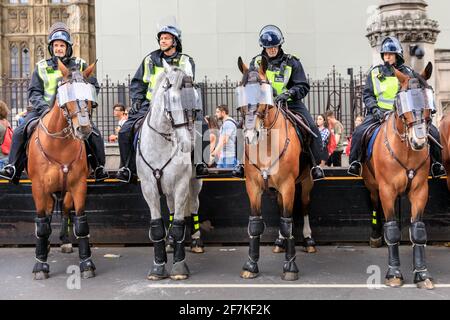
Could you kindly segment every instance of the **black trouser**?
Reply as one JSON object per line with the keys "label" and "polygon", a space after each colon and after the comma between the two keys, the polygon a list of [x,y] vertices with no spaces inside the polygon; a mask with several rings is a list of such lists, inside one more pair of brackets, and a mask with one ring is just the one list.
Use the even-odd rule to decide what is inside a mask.
{"label": "black trouser", "polygon": [[333,166],[334,167],[341,167],[342,165],[342,157],[343,151],[334,151],[332,155],[329,158],[327,162],[327,166],[329,167]]}
{"label": "black trouser", "polygon": [[[22,124],[14,130],[9,159],[9,164],[14,165],[16,169],[16,176],[20,177],[21,174],[25,167],[27,159],[26,154],[27,135],[25,130],[30,122],[35,119],[41,117],[44,111],[33,110],[28,112]],[[91,166],[95,169],[96,167],[105,165],[105,151],[104,142],[99,130],[92,122],[93,131],[86,142],[86,147]]]}
{"label": "black trouser", "polygon": [[[317,135],[318,138],[311,136],[311,140],[310,147],[314,157],[316,163],[312,165],[320,165],[321,161],[320,158],[322,147],[322,142],[321,135],[317,126],[314,120],[306,107],[301,103],[288,103],[288,107],[292,112],[301,114],[303,118],[307,121],[307,124],[312,131]],[[309,150],[305,150],[308,152],[309,154]]]}
{"label": "black trouser", "polygon": [[[371,125],[377,122],[373,117],[373,115],[369,114],[361,125],[357,127],[352,137],[352,142],[350,156],[349,160],[350,164],[355,161],[361,161],[362,157],[361,152],[362,146],[361,146],[364,133]],[[432,162],[438,162],[442,163],[442,156],[440,148],[432,142],[430,142],[430,153],[432,158]],[[440,135],[438,130],[432,123],[429,129],[430,129],[430,133],[440,144]]]}
{"label": "black trouser", "polygon": [[144,104],[141,108],[138,113],[129,116],[128,120],[123,124],[119,133],[118,139],[119,143],[120,155],[121,160],[120,167],[126,167],[130,169],[132,173],[136,174],[136,156],[133,144],[134,136],[133,128],[135,123],[140,119],[146,116],[149,109],[149,104]]}

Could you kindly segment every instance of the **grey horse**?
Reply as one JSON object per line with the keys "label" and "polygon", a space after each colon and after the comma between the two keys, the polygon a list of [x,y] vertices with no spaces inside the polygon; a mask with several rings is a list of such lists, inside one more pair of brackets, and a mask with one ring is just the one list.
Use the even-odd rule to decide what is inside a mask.
{"label": "grey horse", "polygon": [[[168,65],[163,59],[165,71],[158,76],[152,100],[151,110],[145,119],[139,139],[136,158],[137,172],[140,178],[143,195],[149,206],[151,214],[151,219],[149,235],[154,244],[154,264],[148,276],[149,280],[161,280],[169,277],[174,280],[184,280],[188,278],[190,272],[185,260],[185,242],[186,228],[185,217],[189,217],[193,210],[198,210],[198,195],[201,189],[201,181],[196,180],[190,153],[194,150],[195,135],[194,124],[196,111],[200,108],[199,95],[193,85],[191,71]],[[170,276],[166,270],[167,256],[165,241],[167,234],[161,214],[160,200],[163,195],[166,196],[168,208],[175,215],[168,232],[174,243],[174,258]]]}

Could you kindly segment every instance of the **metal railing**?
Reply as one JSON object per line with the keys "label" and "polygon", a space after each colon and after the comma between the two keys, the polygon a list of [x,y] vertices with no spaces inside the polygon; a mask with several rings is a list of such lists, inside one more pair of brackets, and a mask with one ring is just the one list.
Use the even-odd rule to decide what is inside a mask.
{"label": "metal railing", "polygon": [[[356,75],[352,69],[348,69],[348,77],[344,78],[334,67],[324,80],[315,80],[309,79],[311,89],[304,102],[314,118],[320,114],[324,114],[329,110],[335,111],[337,118],[344,126],[346,135],[350,135],[354,129],[354,120],[356,116],[363,113],[362,89],[364,85],[365,77],[361,69]],[[113,115],[113,108],[116,103],[121,103],[129,107],[131,103],[129,92],[131,79],[130,77],[123,82],[114,82],[108,77],[100,83],[101,89],[99,95],[99,107],[93,111],[93,119],[106,141],[109,135],[114,133],[117,122]],[[205,115],[214,115],[216,107],[220,105],[229,105],[231,116],[240,121],[240,115],[237,110],[235,90],[239,83],[226,77],[224,81],[214,82],[205,77],[198,85],[201,89]],[[0,76],[0,99],[7,103],[11,111],[9,118],[14,128],[18,124],[16,116],[27,109],[28,104],[27,97],[27,90],[29,83],[29,79],[14,79]]]}

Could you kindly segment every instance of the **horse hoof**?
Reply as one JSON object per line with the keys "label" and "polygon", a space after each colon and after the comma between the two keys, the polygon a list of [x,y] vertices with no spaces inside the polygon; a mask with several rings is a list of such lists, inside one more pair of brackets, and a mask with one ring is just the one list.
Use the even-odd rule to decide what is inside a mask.
{"label": "horse hoof", "polygon": [[254,279],[258,277],[260,275],[257,273],[253,273],[249,271],[242,271],[240,276],[242,277],[240,278],[247,279]]}
{"label": "horse hoof", "polygon": [[277,254],[284,253],[287,251],[283,248],[278,246],[275,246],[273,249],[273,253]]}
{"label": "horse hoof", "polygon": [[426,281],[418,282],[417,284],[417,288],[422,289],[430,290],[434,290],[435,288],[435,286],[432,280],[428,279],[424,280]]}
{"label": "horse hoof", "polygon": [[202,254],[206,251],[201,247],[199,247],[195,246],[197,247],[192,247],[191,250],[192,253],[198,254]]}
{"label": "horse hoof", "polygon": [[166,252],[169,253],[173,253],[174,252],[174,248],[170,245],[167,245],[166,248]]}
{"label": "horse hoof", "polygon": [[168,278],[168,276],[163,276],[152,274],[147,276],[147,279],[151,281],[160,281],[164,280]]}
{"label": "horse hoof", "polygon": [[284,272],[281,278],[284,281],[296,281],[300,278],[299,277],[298,273],[290,272]]}
{"label": "horse hoof", "polygon": [[34,277],[33,279],[37,281],[47,280],[49,277],[49,273],[48,273],[41,271],[39,272],[34,273]]}
{"label": "horse hoof", "polygon": [[82,279],[87,279],[94,278],[95,276],[95,271],[93,270],[86,270],[81,273]]}
{"label": "horse hoof", "polygon": [[69,254],[73,253],[73,248],[72,244],[65,244],[61,245],[61,252],[64,254]]}
{"label": "horse hoof", "polygon": [[171,280],[178,281],[183,281],[188,279],[190,277],[187,275],[172,275],[170,276]]}
{"label": "horse hoof", "polygon": [[309,246],[305,248],[305,252],[309,254],[313,254],[317,253],[317,251],[316,247],[312,246]]}
{"label": "horse hoof", "polygon": [[383,241],[381,236],[380,238],[374,239],[375,238],[370,238],[370,247],[373,248],[381,248],[383,245]]}
{"label": "horse hoof", "polygon": [[398,278],[392,278],[390,279],[386,279],[385,285],[392,288],[398,288],[403,286],[404,282],[402,279]]}

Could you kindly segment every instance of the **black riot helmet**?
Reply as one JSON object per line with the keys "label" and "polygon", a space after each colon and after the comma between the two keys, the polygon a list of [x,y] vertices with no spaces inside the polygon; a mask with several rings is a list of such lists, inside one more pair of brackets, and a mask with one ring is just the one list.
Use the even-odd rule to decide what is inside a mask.
{"label": "black riot helmet", "polygon": [[400,42],[397,38],[390,36],[386,38],[385,38],[382,43],[380,52],[382,60],[384,60],[384,54],[387,53],[391,53],[396,54],[397,60],[396,64],[399,66],[403,65],[405,61],[404,58],[404,52]]}
{"label": "black riot helmet", "polygon": [[266,25],[260,32],[259,39],[259,43],[261,47],[266,48],[277,47],[281,46],[284,42],[284,37],[281,31],[277,26],[273,25]]}
{"label": "black riot helmet", "polygon": [[65,23],[60,22],[56,22],[58,23],[53,24],[50,29],[49,31],[48,42],[48,50],[51,56],[53,57],[53,42],[59,40],[65,42],[67,46],[66,58],[70,58],[72,56],[73,52],[73,41],[72,43],[70,32],[68,28]]}
{"label": "black riot helmet", "polygon": [[161,27],[157,35],[158,44],[159,43],[161,35],[165,33],[170,34],[174,37],[174,39],[172,47],[167,49],[166,51],[172,49],[170,48],[175,47],[178,52],[182,52],[182,45],[181,30],[179,30],[176,26],[166,25]]}

